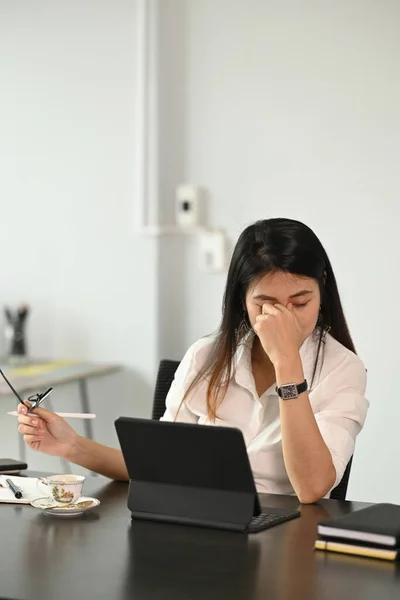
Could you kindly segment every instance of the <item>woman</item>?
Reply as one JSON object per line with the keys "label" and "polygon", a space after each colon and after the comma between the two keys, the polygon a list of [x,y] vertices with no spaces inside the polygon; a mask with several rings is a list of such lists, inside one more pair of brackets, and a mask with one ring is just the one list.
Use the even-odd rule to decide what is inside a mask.
{"label": "woman", "polygon": [[[223,304],[222,322],[217,334],[199,340],[188,350],[177,371],[166,401],[166,411],[163,419],[237,427],[242,429],[258,492],[295,493],[302,503],[313,503],[326,495],[339,482],[354,451],[355,440],[364,423],[368,407],[365,397],[366,371],[355,350],[345,319],[334,274],[325,250],[312,230],[300,222],[287,219],[270,219],[257,222],[244,230],[235,247],[228,274]],[[30,448],[61,457],[112,478],[126,480],[128,476],[121,452],[79,436],[62,418],[42,408],[35,409],[35,417],[26,416],[27,409],[20,404],[19,429]]]}

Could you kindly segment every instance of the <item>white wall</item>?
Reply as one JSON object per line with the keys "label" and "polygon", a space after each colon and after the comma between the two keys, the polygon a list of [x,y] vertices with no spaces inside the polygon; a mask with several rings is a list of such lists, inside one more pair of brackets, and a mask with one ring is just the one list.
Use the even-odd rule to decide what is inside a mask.
{"label": "white wall", "polygon": [[[175,189],[177,184],[182,182],[184,176],[186,156],[184,118],[186,107],[186,42],[184,34],[186,22],[183,0],[168,0],[168,2],[158,1],[159,34],[158,39],[158,89],[159,93],[158,106],[158,125],[159,129],[158,144],[159,184],[159,211],[161,224],[174,223]],[[159,271],[158,320],[159,324],[158,353],[159,358],[181,359],[186,348],[186,319],[187,309],[186,286],[186,272],[188,265],[186,257],[188,241],[184,236],[169,235],[160,237],[159,244],[158,267]]]}
{"label": "white wall", "polygon": [[[156,294],[157,246],[154,240],[136,236],[133,227],[135,160],[135,1],[131,0],[38,0],[31,2],[17,0],[11,3],[0,1],[0,208],[0,305],[27,301],[33,306],[29,324],[30,352],[35,357],[69,357],[125,364],[125,372],[89,383],[92,408],[99,415],[95,425],[96,439],[111,444],[117,443],[112,420],[122,414],[148,415],[156,365]],[[15,423],[10,424],[9,417],[0,420],[0,455],[16,455]],[[78,393],[74,386],[60,388],[53,394],[53,406],[78,405]],[[29,466],[43,466],[43,456],[29,455]],[[4,407],[12,402],[2,399]]]}
{"label": "white wall", "polygon": [[[299,218],[312,226],[321,238],[335,267],[351,329],[359,352],[368,367],[371,408],[365,430],[359,439],[349,492],[351,499],[400,501],[400,483],[397,477],[397,338],[400,325],[397,307],[397,226],[399,219],[397,165],[399,150],[400,51],[397,33],[400,7],[396,0],[280,1],[265,0],[160,0],[160,131],[160,217],[166,222],[171,220],[175,184],[185,181],[206,185],[210,193],[209,224],[226,227],[232,239],[253,219],[279,215]],[[135,95],[134,0],[16,1],[11,3],[0,0],[0,169],[0,257],[1,302],[31,301],[33,310],[30,326],[33,354],[69,356],[126,362],[128,372],[91,383],[91,396],[100,408],[96,437],[102,441],[114,441],[111,419],[122,412],[148,415],[156,362],[160,356],[180,357],[189,343],[218,326],[224,275],[205,275],[196,270],[195,240],[183,238],[144,239],[133,234],[132,217],[135,168]],[[15,430],[3,419],[0,426],[0,455],[11,454]],[[79,402],[75,389],[59,389],[56,407]]]}
{"label": "white wall", "polygon": [[[211,192],[210,219],[214,226],[225,226],[233,237],[252,220],[274,216],[296,217],[313,227],[322,240],[334,264],[354,341],[369,370],[368,395],[372,403],[366,427],[358,442],[349,492],[350,498],[364,500],[388,500],[400,502],[400,482],[397,457],[399,448],[398,345],[400,322],[397,302],[400,291],[397,274],[399,256],[398,237],[400,183],[397,175],[400,144],[399,3],[391,0],[376,3],[370,0],[311,1],[233,0],[188,0],[180,4],[185,16],[185,53],[186,109],[180,123],[185,131],[185,180],[205,184]],[[225,277],[203,275],[193,268],[194,251],[186,269],[186,344],[216,327]]]}

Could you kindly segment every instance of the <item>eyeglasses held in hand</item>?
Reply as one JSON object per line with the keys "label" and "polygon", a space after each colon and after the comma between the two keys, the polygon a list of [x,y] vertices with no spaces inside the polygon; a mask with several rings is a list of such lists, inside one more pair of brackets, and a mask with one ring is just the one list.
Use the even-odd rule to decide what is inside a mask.
{"label": "eyeglasses held in hand", "polygon": [[45,392],[32,395],[26,399],[30,402],[30,406],[27,406],[13,386],[0,368],[0,373],[3,378],[7,384],[19,401],[21,403],[30,411],[38,407],[43,401],[51,392],[53,389],[52,387],[48,388]]}

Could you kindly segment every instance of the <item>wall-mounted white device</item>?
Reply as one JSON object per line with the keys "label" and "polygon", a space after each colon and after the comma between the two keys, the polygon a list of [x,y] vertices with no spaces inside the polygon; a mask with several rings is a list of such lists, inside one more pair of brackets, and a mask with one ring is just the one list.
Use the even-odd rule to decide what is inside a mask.
{"label": "wall-mounted white device", "polygon": [[226,265],[226,239],[224,231],[220,229],[204,229],[199,232],[198,241],[199,239],[199,252],[198,256],[199,260],[199,267],[202,271],[209,272],[220,272],[224,270]]}
{"label": "wall-mounted white device", "polygon": [[200,188],[196,186],[187,184],[177,186],[176,191],[176,221],[178,225],[183,228],[200,227],[200,222],[201,198],[202,194]]}

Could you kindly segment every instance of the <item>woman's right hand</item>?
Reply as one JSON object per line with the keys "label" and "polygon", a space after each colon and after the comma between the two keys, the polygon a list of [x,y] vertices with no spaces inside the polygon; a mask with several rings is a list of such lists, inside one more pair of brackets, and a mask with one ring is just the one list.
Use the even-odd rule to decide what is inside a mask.
{"label": "woman's right hand", "polygon": [[25,406],[18,404],[18,423],[19,421],[18,431],[23,434],[25,443],[34,450],[47,454],[67,458],[76,444],[79,436],[75,431],[64,419],[52,412],[40,407],[34,409],[33,415],[27,415],[29,403],[27,400]]}

